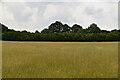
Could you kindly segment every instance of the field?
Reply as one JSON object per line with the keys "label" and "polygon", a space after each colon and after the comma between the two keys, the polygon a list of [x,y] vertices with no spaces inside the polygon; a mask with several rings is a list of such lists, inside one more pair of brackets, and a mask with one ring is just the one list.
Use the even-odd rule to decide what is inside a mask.
{"label": "field", "polygon": [[117,78],[118,76],[118,43],[116,42],[27,42],[3,41],[2,44],[2,57],[3,62],[2,66],[3,70],[2,75],[3,78]]}

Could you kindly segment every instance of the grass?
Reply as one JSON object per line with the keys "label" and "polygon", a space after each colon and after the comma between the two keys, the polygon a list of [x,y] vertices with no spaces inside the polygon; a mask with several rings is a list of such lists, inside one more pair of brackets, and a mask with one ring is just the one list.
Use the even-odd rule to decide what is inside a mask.
{"label": "grass", "polygon": [[117,78],[118,76],[118,42],[15,42],[3,41],[2,43],[3,53],[2,51],[3,68],[2,77],[5,78]]}

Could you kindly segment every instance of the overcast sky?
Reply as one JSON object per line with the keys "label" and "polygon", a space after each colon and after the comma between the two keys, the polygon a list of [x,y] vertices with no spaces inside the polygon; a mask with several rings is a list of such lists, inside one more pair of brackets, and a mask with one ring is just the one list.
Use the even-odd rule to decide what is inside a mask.
{"label": "overcast sky", "polygon": [[35,0],[37,1],[29,0],[2,0],[2,2],[0,2],[0,9],[2,13],[0,13],[0,22],[8,26],[9,28],[17,30],[27,30],[33,32],[36,30],[42,31],[41,30],[45,28],[46,28],[52,23],[56,21],[60,21],[63,23],[65,23],[71,26],[76,23],[82,26],[84,27],[82,28],[87,28],[90,24],[95,23],[102,29],[112,30],[113,29],[118,29],[118,0]]}

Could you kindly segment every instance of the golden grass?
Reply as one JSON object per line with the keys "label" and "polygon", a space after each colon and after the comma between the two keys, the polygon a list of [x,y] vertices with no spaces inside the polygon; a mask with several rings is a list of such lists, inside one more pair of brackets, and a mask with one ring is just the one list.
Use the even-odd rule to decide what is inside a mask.
{"label": "golden grass", "polygon": [[116,42],[15,42],[3,41],[2,49],[3,51],[3,73],[2,77],[5,78],[117,78],[118,76],[118,43]]}

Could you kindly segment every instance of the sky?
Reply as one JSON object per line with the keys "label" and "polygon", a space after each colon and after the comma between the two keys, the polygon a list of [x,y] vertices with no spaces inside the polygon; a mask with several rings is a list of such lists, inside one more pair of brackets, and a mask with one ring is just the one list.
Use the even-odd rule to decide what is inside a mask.
{"label": "sky", "polygon": [[82,26],[83,28],[87,28],[90,24],[95,23],[102,29],[110,30],[114,29],[118,29],[118,0],[1,0],[0,3],[0,23],[2,23],[9,27],[11,29],[20,30],[26,30],[32,32],[36,31],[36,30],[40,31],[44,29],[44,28],[48,28],[48,26],[56,21],[60,21],[64,24],[68,24],[71,28],[73,24],[78,24]]}

